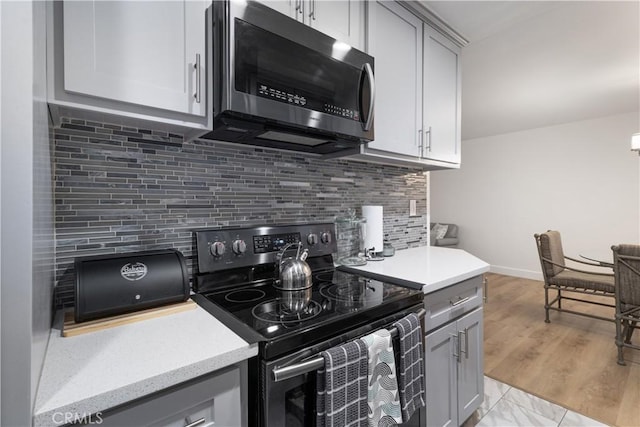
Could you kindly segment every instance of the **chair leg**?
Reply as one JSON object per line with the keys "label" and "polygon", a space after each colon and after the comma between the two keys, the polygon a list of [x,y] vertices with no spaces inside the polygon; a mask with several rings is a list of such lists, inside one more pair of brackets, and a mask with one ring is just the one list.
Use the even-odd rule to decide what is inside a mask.
{"label": "chair leg", "polygon": [[624,333],[625,341],[623,341],[627,344],[631,344],[631,338],[635,329],[636,329],[638,321],[631,321],[629,325],[627,327],[625,335]]}
{"label": "chair leg", "polygon": [[[623,351],[623,331],[626,326],[626,321],[623,320],[616,315],[615,321],[616,327],[616,333],[615,342],[617,347],[618,353],[618,358],[617,363],[620,365],[625,366],[626,364],[624,360]],[[624,323],[624,328],[622,327]]]}
{"label": "chair leg", "polygon": [[544,304],[545,310],[545,321],[546,323],[550,323],[549,312],[549,303],[548,288],[545,284],[544,290],[545,288],[545,306]]}
{"label": "chair leg", "polygon": [[561,303],[562,298],[561,291],[560,289],[557,290],[558,304],[558,309],[560,309],[562,308]]}

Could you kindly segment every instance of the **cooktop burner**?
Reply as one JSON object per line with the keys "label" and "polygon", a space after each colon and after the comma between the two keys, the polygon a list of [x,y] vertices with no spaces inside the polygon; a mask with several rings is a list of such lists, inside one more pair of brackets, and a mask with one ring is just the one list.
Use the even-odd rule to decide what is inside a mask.
{"label": "cooktop burner", "polygon": [[[261,303],[252,309],[252,315],[259,321],[263,321],[277,325],[294,324],[304,322],[317,316],[322,310],[321,305],[314,301],[310,301],[305,307],[297,311],[292,311],[278,299],[268,301]],[[267,328],[271,327],[270,324]]]}
{"label": "cooktop burner", "polygon": [[265,292],[259,289],[241,289],[239,290],[231,291],[224,296],[226,300],[231,303],[243,303],[257,301],[261,300],[266,295]]}

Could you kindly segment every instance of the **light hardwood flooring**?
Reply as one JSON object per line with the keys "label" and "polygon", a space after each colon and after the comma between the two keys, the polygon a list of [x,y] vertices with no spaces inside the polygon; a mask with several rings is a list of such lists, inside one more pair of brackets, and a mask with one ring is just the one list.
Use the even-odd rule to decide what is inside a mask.
{"label": "light hardwood flooring", "polygon": [[[487,273],[488,285],[488,299],[484,306],[484,351],[485,375],[586,416],[613,426],[640,426],[640,350],[625,349],[626,366],[618,366],[614,323],[565,313],[551,312],[549,325],[544,322],[544,295],[543,282]],[[576,309],[613,317],[614,309],[581,303],[563,302],[566,307],[572,306]],[[640,342],[640,335],[637,331],[632,340],[635,344]]]}

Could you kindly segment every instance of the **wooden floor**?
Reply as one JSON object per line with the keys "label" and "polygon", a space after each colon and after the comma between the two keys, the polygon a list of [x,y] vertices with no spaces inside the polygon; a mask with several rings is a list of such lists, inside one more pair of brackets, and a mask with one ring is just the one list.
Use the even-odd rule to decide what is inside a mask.
{"label": "wooden floor", "polygon": [[[488,299],[484,307],[484,334],[485,375],[612,426],[640,426],[640,350],[625,349],[626,366],[618,366],[614,323],[565,313],[551,312],[551,324],[544,323],[544,297],[543,282],[487,273],[488,285]],[[600,307],[582,303],[563,302],[563,307],[572,307],[613,318],[613,308]],[[637,345],[640,341],[640,335],[637,330],[631,341]]]}

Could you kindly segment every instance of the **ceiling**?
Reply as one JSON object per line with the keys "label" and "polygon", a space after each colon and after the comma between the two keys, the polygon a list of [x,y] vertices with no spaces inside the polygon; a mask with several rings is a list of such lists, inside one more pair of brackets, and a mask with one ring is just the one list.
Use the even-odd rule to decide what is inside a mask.
{"label": "ceiling", "polygon": [[462,139],[469,139],[636,111],[640,110],[640,1],[423,1],[425,5],[468,40],[469,44],[462,49]]}

